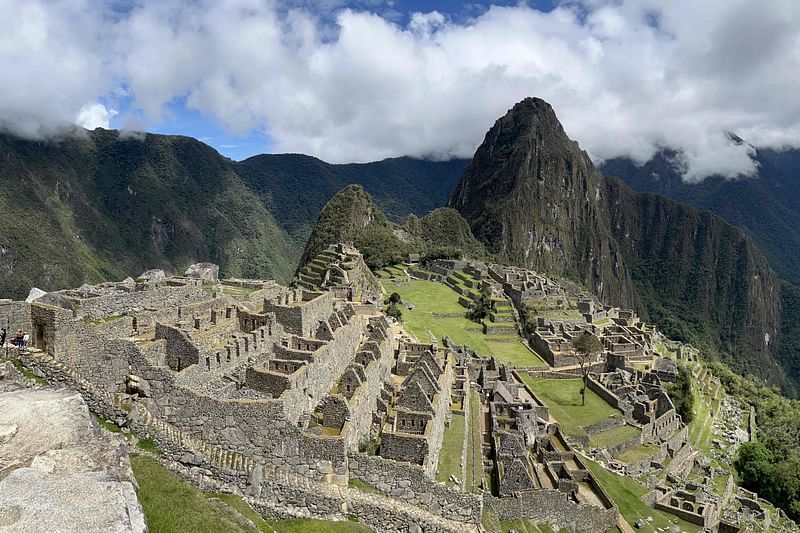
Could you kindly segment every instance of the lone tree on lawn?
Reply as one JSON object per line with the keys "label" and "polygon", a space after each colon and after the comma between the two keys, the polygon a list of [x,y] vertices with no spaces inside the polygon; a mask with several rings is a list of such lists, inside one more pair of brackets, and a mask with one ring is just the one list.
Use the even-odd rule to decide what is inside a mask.
{"label": "lone tree on lawn", "polygon": [[582,405],[585,405],[585,396],[588,383],[588,377],[590,366],[589,364],[593,356],[603,351],[603,346],[599,339],[594,335],[585,331],[583,334],[575,338],[572,342],[572,346],[578,357],[580,369],[583,381],[583,386],[580,392],[582,400]]}

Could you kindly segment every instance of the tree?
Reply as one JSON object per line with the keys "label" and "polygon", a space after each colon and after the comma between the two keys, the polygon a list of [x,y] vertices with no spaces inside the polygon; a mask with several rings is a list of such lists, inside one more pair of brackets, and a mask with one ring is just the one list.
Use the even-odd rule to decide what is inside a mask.
{"label": "tree", "polygon": [[591,360],[593,356],[603,351],[603,346],[599,339],[594,335],[585,331],[583,334],[575,338],[572,342],[572,346],[578,358],[581,373],[583,381],[583,386],[580,392],[583,406],[585,402],[586,389],[588,385],[588,378]]}
{"label": "tree", "polygon": [[491,303],[489,299],[485,295],[481,294],[477,300],[474,300],[474,302],[466,314],[467,318],[475,322],[481,322],[487,315],[490,309]]}
{"label": "tree", "polygon": [[669,395],[672,401],[677,413],[681,416],[684,423],[689,424],[693,419],[694,414],[693,411],[694,398],[691,386],[691,375],[688,369],[683,365],[678,368],[678,378],[675,384],[665,384],[665,388]]}
{"label": "tree", "polygon": [[402,317],[402,312],[399,305],[396,303],[389,303],[385,311],[388,316],[393,318],[398,321],[401,321]]}
{"label": "tree", "polygon": [[396,292],[392,292],[385,302],[385,303],[390,304],[400,304],[402,300],[400,294]]}

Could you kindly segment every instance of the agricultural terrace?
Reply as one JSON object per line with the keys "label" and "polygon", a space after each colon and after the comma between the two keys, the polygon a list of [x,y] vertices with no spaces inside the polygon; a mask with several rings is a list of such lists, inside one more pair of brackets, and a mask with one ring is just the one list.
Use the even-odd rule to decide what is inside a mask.
{"label": "agricultural terrace", "polygon": [[[482,325],[464,318],[466,310],[458,301],[458,294],[449,287],[441,283],[422,280],[412,280],[396,283],[382,276],[381,281],[387,293],[397,292],[402,297],[403,301],[412,304],[413,310],[402,308],[404,326],[422,341],[427,341],[431,334],[439,340],[448,335],[456,344],[467,345],[481,356],[493,356],[500,360],[515,366],[531,367],[536,366],[546,366],[545,362],[525,346],[518,335],[484,335]],[[434,315],[451,315],[446,317]]]}

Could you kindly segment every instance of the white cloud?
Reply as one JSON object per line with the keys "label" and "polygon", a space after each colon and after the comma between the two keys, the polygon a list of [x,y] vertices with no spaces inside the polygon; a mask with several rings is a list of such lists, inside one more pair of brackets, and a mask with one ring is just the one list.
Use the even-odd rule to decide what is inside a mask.
{"label": "white cloud", "polygon": [[119,114],[116,110],[108,108],[104,105],[99,103],[94,103],[85,105],[80,109],[75,119],[75,123],[80,126],[87,129],[92,130],[99,127],[108,129],[111,118]]}
{"label": "white cloud", "polygon": [[778,0],[765,4],[742,0],[652,0],[569,2],[547,14],[524,5],[491,8],[468,21],[456,22],[437,12],[413,14],[405,28],[394,23],[395,16],[352,10],[337,10],[336,31],[331,31],[330,13],[343,3],[330,0],[324,13],[310,13],[313,3],[296,1],[281,5],[265,0],[204,0],[169,3],[141,0],[126,12],[111,12],[98,0],[0,0],[0,121],[0,125],[33,135],[48,131],[50,123],[73,120],[87,102],[110,101],[130,94],[133,110],[149,122],[168,120],[167,105],[178,98],[239,134],[262,129],[273,139],[273,150],[310,153],[330,161],[364,161],[399,155],[470,157],[495,119],[525,96],[539,96],[551,102],[569,134],[598,160],[624,154],[642,162],[664,145],[684,151],[686,178],[693,181],[713,172],[732,177],[755,170],[746,145],[733,144],[724,132],[733,131],[756,146],[800,146],[800,13],[800,1]]}

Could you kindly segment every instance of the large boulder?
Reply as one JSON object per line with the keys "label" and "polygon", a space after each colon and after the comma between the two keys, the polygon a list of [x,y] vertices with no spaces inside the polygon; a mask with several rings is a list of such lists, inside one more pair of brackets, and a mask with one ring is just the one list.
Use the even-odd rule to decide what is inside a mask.
{"label": "large boulder", "polygon": [[149,283],[156,283],[162,281],[166,279],[166,275],[164,271],[160,269],[152,269],[146,271],[139,275],[137,279],[144,282]]}
{"label": "large boulder", "polygon": [[48,305],[61,308],[72,311],[74,310],[74,305],[70,300],[63,295],[57,292],[50,292],[36,299],[33,303]]}
{"label": "large boulder", "polygon": [[34,302],[39,298],[47,294],[47,292],[35,287],[30,290],[29,294],[25,300],[25,302],[30,303]]}
{"label": "large boulder", "polygon": [[79,394],[63,389],[22,389],[0,394],[0,463],[3,467],[3,475],[0,479],[0,530],[10,533],[38,531],[81,532],[118,532],[145,533],[147,529],[142,508],[137,499],[136,486],[127,453],[127,446],[122,436],[101,430],[93,421],[85,403]]}
{"label": "large boulder", "polygon": [[217,282],[219,278],[219,266],[212,263],[197,263],[188,267],[184,274],[188,277],[210,282]]}

